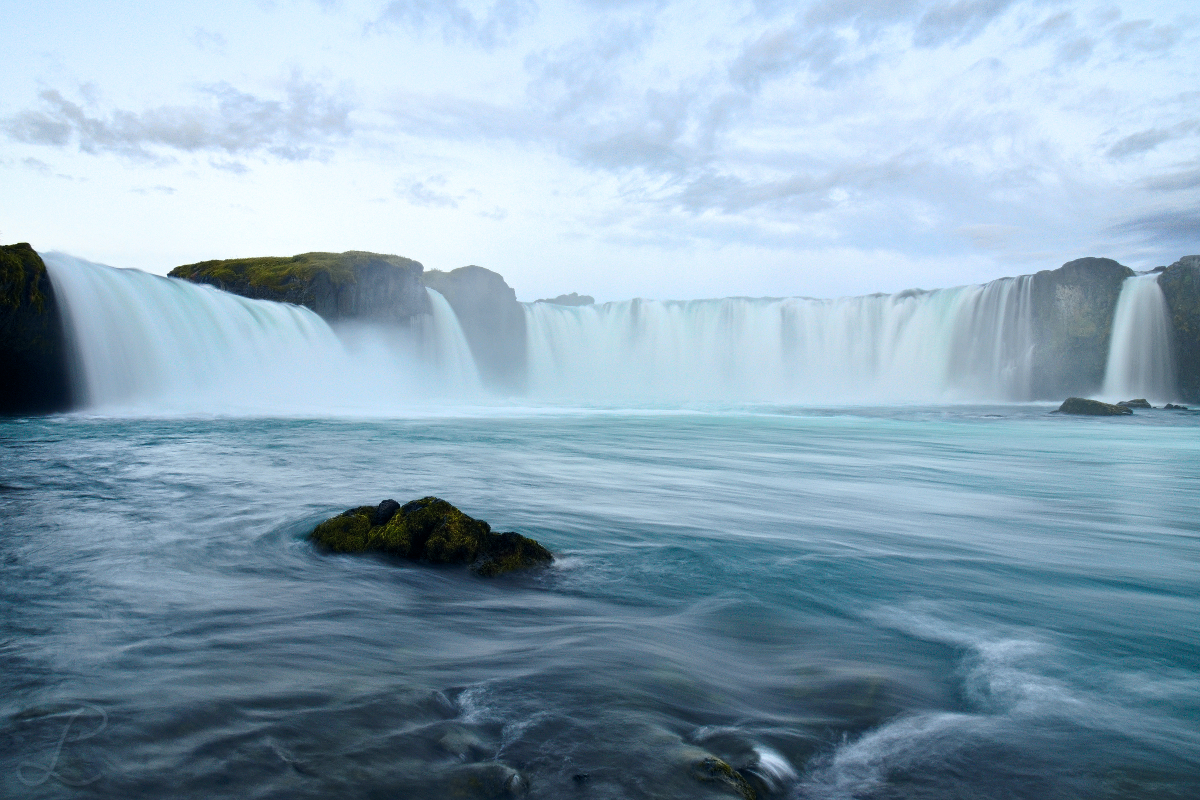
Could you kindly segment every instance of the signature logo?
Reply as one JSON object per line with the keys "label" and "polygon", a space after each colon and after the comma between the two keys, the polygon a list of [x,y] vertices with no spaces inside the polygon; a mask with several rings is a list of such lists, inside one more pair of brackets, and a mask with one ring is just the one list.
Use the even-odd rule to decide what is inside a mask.
{"label": "signature logo", "polygon": [[58,768],[66,746],[92,738],[106,729],[108,718],[103,709],[88,703],[80,703],[76,706],[71,706],[69,711],[63,710],[44,715],[44,718],[61,719],[63,727],[47,763],[23,762],[17,768],[17,778],[29,788],[42,785],[52,778],[69,787],[81,787],[98,781],[102,774],[98,770],[90,776],[85,773],[79,776],[73,768],[67,775]]}

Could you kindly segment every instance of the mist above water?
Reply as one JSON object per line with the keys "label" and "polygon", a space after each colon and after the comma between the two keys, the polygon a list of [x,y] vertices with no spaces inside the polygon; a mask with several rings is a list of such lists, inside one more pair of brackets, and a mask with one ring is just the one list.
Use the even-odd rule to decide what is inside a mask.
{"label": "mist above water", "polygon": [[870,403],[985,400],[1013,401],[1030,400],[1033,345],[1031,276],[942,290],[822,300],[802,298],[768,299],[735,298],[681,302],[635,300],[598,306],[562,307],[542,303],[527,305],[530,387],[532,396],[564,401],[587,396],[603,402],[727,402]]}
{"label": "mist above water", "polygon": [[[74,348],[75,385],[86,408],[143,413],[387,414],[424,406],[511,404],[672,407],[753,403],[846,404],[1017,402],[1033,400],[1036,340],[1032,275],[940,290],[822,300],[733,298],[684,302],[640,300],[577,307],[524,303],[526,336],[525,393],[503,397],[485,393],[460,322],[444,297],[429,289],[432,312],[404,324],[330,323],[303,307],[244,298],[204,285],[93,264],[60,254],[45,257]],[[1175,392],[1165,300],[1151,276],[1126,280],[1116,311],[1105,386],[1106,394],[1171,400]]]}
{"label": "mist above water", "polygon": [[442,296],[428,289],[433,313],[408,326],[352,323],[335,328],[309,309],[285,303],[248,299],[208,286],[131,270],[113,269],[52,252],[44,258],[63,309],[73,353],[74,382],[84,404],[92,409],[160,412],[267,413],[330,413],[379,412],[441,400],[470,398],[479,391],[478,377],[458,321]]}

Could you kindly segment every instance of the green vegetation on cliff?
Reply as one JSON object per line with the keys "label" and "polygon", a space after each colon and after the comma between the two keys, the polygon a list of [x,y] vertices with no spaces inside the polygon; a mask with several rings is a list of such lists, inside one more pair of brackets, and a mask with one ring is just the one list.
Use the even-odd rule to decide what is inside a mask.
{"label": "green vegetation on cliff", "polygon": [[312,252],[288,257],[261,257],[208,261],[175,267],[168,276],[212,284],[246,285],[272,292],[286,292],[292,286],[310,283],[323,277],[334,286],[339,286],[356,280],[356,268],[383,262],[407,269],[419,263],[399,256],[375,254],[363,251],[350,251],[343,253]]}
{"label": "green vegetation on cliff", "polygon": [[45,264],[38,253],[27,243],[0,246],[0,382],[0,414],[43,413],[64,410],[71,405],[71,389],[67,366],[65,337],[57,303]]}
{"label": "green vegetation on cliff", "polygon": [[313,252],[287,257],[263,257],[208,261],[176,267],[168,276],[210,285],[246,297],[304,305],[327,319],[347,318],[403,319],[428,312],[428,302],[420,281],[423,267],[419,262],[399,256],[357,251],[342,253]]}
{"label": "green vegetation on cliff", "polygon": [[48,280],[45,265],[38,253],[26,242],[17,244],[0,246],[0,304],[14,310],[24,305],[37,313],[44,313],[46,309],[46,294],[42,287]]}
{"label": "green vegetation on cliff", "polygon": [[426,497],[401,506],[393,500],[385,500],[377,506],[365,506],[354,508],[320,523],[310,535],[313,541],[334,552],[378,552],[434,564],[468,564],[474,573],[489,577],[513,570],[546,564],[553,560],[553,555],[536,541],[512,532],[493,533],[487,523],[470,517],[446,501],[433,497]]}

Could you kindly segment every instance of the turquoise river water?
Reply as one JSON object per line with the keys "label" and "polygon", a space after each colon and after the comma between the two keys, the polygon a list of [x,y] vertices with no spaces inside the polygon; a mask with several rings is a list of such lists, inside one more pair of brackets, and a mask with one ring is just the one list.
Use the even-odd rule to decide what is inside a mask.
{"label": "turquoise river water", "polygon": [[[744,790],[695,766],[714,756],[736,768],[760,798],[1200,798],[1200,415],[1151,409],[1123,419],[1064,418],[1035,405],[821,409],[760,406],[689,412],[507,409],[388,419],[147,418],[74,415],[0,422],[0,795],[7,797],[214,798],[722,798]],[[318,552],[305,538],[317,521],[350,506],[435,494],[494,526],[535,537],[558,555],[552,568],[488,580],[454,569]]]}

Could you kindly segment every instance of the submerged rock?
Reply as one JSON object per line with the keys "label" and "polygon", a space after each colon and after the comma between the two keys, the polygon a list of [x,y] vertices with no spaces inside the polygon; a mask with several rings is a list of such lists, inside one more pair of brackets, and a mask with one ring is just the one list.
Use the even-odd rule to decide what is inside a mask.
{"label": "submerged rock", "polygon": [[698,780],[704,783],[716,784],[729,790],[745,800],[756,800],[757,792],[740,773],[724,761],[714,756],[709,756],[695,762],[692,766],[692,774]]}
{"label": "submerged rock", "polygon": [[1110,416],[1117,415],[1128,415],[1133,413],[1131,407],[1106,403],[1100,401],[1076,397],[1069,397],[1054,413],[1060,413],[1076,415]]}
{"label": "submerged rock", "polygon": [[377,506],[364,506],[348,510],[319,524],[310,535],[313,541],[335,552],[380,552],[434,564],[467,564],[472,572],[488,577],[513,570],[549,564],[554,556],[536,541],[513,532],[495,533],[487,523],[470,517],[449,503],[436,497],[427,497],[401,505],[393,500],[385,500]]}
{"label": "submerged rock", "polygon": [[1125,401],[1120,401],[1117,405],[1129,408],[1136,408],[1149,409],[1154,407],[1144,398],[1139,398]]}

